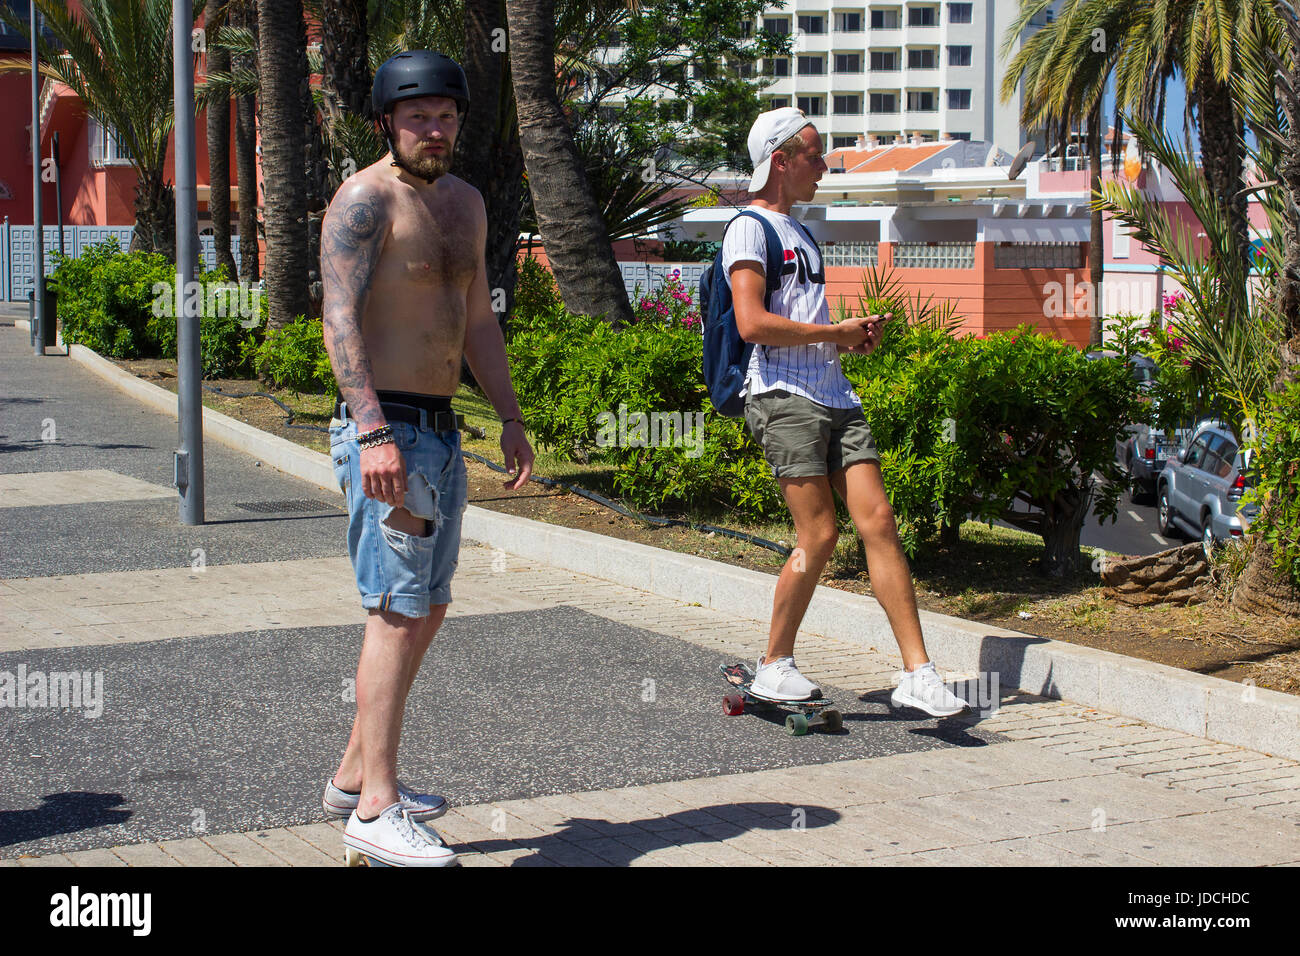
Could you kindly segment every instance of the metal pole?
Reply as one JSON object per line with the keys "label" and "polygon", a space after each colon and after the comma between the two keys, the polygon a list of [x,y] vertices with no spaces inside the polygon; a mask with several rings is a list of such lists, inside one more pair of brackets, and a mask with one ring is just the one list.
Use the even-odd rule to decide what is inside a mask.
{"label": "metal pole", "polygon": [[39,90],[40,84],[37,42],[39,23],[34,0],[29,0],[29,23],[31,39],[31,71],[32,79],[31,96],[32,106],[31,147],[33,162],[33,213],[35,248],[34,279],[34,326],[35,340],[34,351],[37,356],[44,356],[44,261],[43,222],[41,196],[41,176]]}
{"label": "metal pole", "polygon": [[175,482],[180,494],[180,518],[184,525],[204,524],[204,501],[199,307],[199,296],[189,294],[197,278],[198,255],[194,84],[191,39],[193,27],[191,0],[173,0],[174,107],[176,258],[175,310],[178,324],[178,408],[179,446],[175,459]]}

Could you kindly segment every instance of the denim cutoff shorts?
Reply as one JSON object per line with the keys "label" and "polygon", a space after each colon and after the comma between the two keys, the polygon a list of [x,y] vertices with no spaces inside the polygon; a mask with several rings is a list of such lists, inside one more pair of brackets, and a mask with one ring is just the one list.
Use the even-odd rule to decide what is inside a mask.
{"label": "denim cutoff shorts", "polygon": [[427,518],[429,534],[421,536],[403,532],[385,523],[395,507],[363,494],[356,424],[350,417],[331,419],[330,444],[335,477],[346,498],[349,515],[348,548],[363,606],[415,618],[429,616],[431,606],[451,603],[450,583],[457,565],[463,512],[467,505],[467,479],[458,430],[437,431],[426,425],[423,411],[420,426],[398,420],[390,423],[407,472],[407,490],[403,504],[413,516]]}

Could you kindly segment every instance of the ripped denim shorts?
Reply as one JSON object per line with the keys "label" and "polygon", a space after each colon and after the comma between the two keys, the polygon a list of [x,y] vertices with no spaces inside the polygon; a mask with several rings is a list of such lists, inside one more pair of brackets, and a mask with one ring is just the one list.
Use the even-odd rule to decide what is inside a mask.
{"label": "ripped denim shorts", "polygon": [[335,476],[348,502],[348,548],[363,606],[416,618],[429,616],[431,606],[451,603],[450,583],[457,565],[462,517],[467,504],[467,478],[457,429],[441,431],[400,421],[390,423],[407,471],[407,490],[403,505],[414,516],[428,519],[428,535],[412,535],[393,528],[386,521],[395,507],[363,494],[356,426],[354,420],[333,418],[330,425],[330,444]]}

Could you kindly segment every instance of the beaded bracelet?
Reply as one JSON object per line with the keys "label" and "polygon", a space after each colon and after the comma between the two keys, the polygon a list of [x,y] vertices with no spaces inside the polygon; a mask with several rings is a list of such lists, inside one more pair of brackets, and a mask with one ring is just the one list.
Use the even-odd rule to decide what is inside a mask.
{"label": "beaded bracelet", "polygon": [[394,441],[392,434],[392,426],[387,424],[357,436],[358,447],[362,449],[373,447]]}
{"label": "beaded bracelet", "polygon": [[524,424],[521,418],[512,417],[502,420],[501,423],[503,426],[511,422],[518,422],[523,426]]}

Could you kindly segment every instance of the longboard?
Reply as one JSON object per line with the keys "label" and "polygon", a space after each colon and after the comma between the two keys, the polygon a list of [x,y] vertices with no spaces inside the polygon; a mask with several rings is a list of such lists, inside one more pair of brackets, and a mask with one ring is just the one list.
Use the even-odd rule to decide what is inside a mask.
{"label": "longboard", "polygon": [[822,725],[829,732],[837,732],[843,728],[843,718],[841,712],[833,707],[831,701],[827,699],[800,701],[775,700],[754,692],[752,685],[755,678],[754,673],[743,661],[728,665],[722,665],[720,669],[725,680],[738,691],[724,696],[724,713],[730,717],[745,713],[748,704],[755,710],[769,710],[796,711],[787,715],[785,722],[786,729],[793,737],[807,734],[811,726]]}

